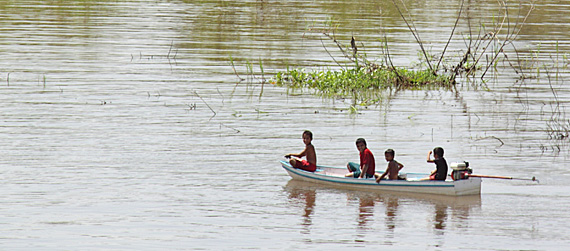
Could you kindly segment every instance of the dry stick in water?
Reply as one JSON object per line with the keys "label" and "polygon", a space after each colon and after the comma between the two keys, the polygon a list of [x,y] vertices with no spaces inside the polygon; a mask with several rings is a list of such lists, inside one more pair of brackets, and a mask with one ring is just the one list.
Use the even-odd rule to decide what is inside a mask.
{"label": "dry stick in water", "polygon": [[[169,64],[171,68],[172,71],[172,67],[170,55],[173,47],[173,41],[172,41],[167,55],[167,59]],[[175,52],[175,54],[172,58],[175,62],[176,65],[176,60],[175,58],[177,53],[177,49]]]}
{"label": "dry stick in water", "polygon": [[481,77],[482,78],[485,76],[488,70],[492,64],[497,58],[500,53],[504,53],[503,48],[508,44],[512,43],[518,36],[527,19],[534,8],[534,4],[531,4],[531,6],[525,17],[520,25],[522,26],[518,29],[518,31],[511,33],[507,33],[507,37],[503,43],[501,45],[499,49],[496,53],[493,59],[489,64],[484,72]]}
{"label": "dry stick in water", "polygon": [[[358,64],[358,57],[351,56],[343,47],[341,43],[337,40],[334,34],[334,32],[332,36],[326,32],[323,32],[322,34],[330,39],[334,42],[345,57],[346,58]],[[340,65],[337,61],[337,63],[340,67]],[[366,61],[365,64],[367,64]],[[328,49],[327,52],[328,54]],[[330,56],[330,53],[329,54]],[[336,60],[335,61],[336,63]]]}
{"label": "dry stick in water", "polygon": [[332,37],[330,34],[329,34],[325,32],[322,34],[324,35],[333,41],[346,58],[350,59],[350,57],[348,53],[343,49],[341,43],[337,41],[335,35],[334,37],[334,33]]}
{"label": "dry stick in water", "polygon": [[338,64],[340,68],[344,70],[344,68],[332,55],[328,50],[324,44],[322,37],[320,40],[322,44],[323,47],[327,53],[333,60],[336,64],[337,62],[337,66]]}
{"label": "dry stick in water", "polygon": [[[424,48],[423,43],[419,37],[419,34],[417,34],[417,30],[414,25],[413,30],[412,27],[404,16],[402,12],[399,7],[395,1],[396,0],[392,0],[393,3],[402,18],[408,27],[414,37],[420,46],[420,47],[428,65],[433,74],[436,75],[436,73],[431,65],[428,55]],[[400,0],[404,7],[405,9],[405,4]],[[412,19],[412,23],[413,25],[413,21]]]}
{"label": "dry stick in water", "polygon": [[233,70],[236,75],[240,81],[240,82],[246,80],[242,78],[241,78],[237,72],[235,68],[234,62],[232,57],[230,54],[230,62]]}
{"label": "dry stick in water", "polygon": [[241,131],[237,129],[226,125],[222,123],[220,123],[220,127],[223,126],[229,128],[233,130],[237,133],[240,133]]}
{"label": "dry stick in water", "polygon": [[391,66],[393,71],[396,75],[402,84],[404,83],[402,76],[400,76],[391,59],[388,47],[387,38],[385,33],[384,35],[384,39],[386,51],[387,58]]}
{"label": "dry stick in water", "polygon": [[548,81],[551,91],[553,94],[556,104],[555,108],[550,108],[553,110],[550,119],[549,123],[547,123],[548,127],[549,127],[547,131],[551,138],[558,139],[563,139],[569,136],[570,129],[559,121],[566,116],[565,113],[560,108],[560,102],[556,91],[553,87],[549,70],[545,66],[545,70],[548,78]]}
{"label": "dry stick in water", "polygon": [[208,105],[208,103],[195,91],[194,90],[195,95],[199,97],[204,103],[214,114],[210,119],[210,120],[218,114]]}
{"label": "dry stick in water", "polygon": [[440,64],[442,61],[445,53],[451,40],[453,36],[459,20],[461,16],[464,4],[464,0],[462,0],[460,10],[451,33],[449,38],[444,48],[440,58],[436,67],[436,72],[439,68]]}
{"label": "dry stick in water", "polygon": [[499,138],[495,136],[488,136],[486,137],[475,139],[475,141],[483,140],[488,139],[494,139],[498,140],[501,144],[499,147],[503,146],[504,144],[504,142]]}
{"label": "dry stick in water", "polygon": [[[532,3],[526,15],[520,25],[520,28],[516,32],[514,31],[511,33],[507,33],[505,40],[503,42],[499,48],[492,59],[488,64],[485,70],[481,76],[482,80],[493,63],[498,57],[502,53],[504,53],[503,48],[517,38],[531,12],[534,10],[534,4]],[[491,42],[495,39],[499,40],[497,35],[502,29],[506,20],[509,25],[508,20],[508,12],[505,1],[503,4],[505,7],[505,14],[501,23],[496,32],[493,32],[492,37],[488,42],[486,47],[484,47],[483,52],[476,61],[474,65],[476,65],[480,60],[485,51],[489,46]]]}
{"label": "dry stick in water", "polygon": [[261,73],[261,90],[259,96],[259,98],[261,98],[264,90],[264,85],[266,81],[265,77],[264,76],[264,72],[263,65],[260,57],[259,60],[259,61]]}
{"label": "dry stick in water", "polygon": [[[518,63],[518,68],[513,65],[512,66],[511,60],[509,60],[506,54],[504,54],[512,68],[514,69],[516,74],[520,74],[523,79],[526,78],[525,75],[523,67],[524,66],[520,63],[521,61],[519,53],[517,49],[514,45],[515,44],[512,45],[516,56],[516,62],[520,62]],[[522,2],[523,1],[519,2],[519,7],[518,11],[517,16],[521,16]],[[520,26],[519,25],[519,19],[517,19],[514,27]]]}
{"label": "dry stick in water", "polygon": [[167,55],[167,59],[170,59],[170,55],[173,45],[173,41],[171,41],[171,44]]}
{"label": "dry stick in water", "polygon": [[[346,51],[343,47],[341,43],[337,41],[334,32],[332,36],[328,33],[326,31],[322,33],[322,34],[333,41],[346,58],[354,62],[358,65],[358,62],[359,58],[357,53],[352,55],[347,52]],[[380,68],[380,66],[374,63],[369,61],[365,58],[361,57],[360,59],[362,60],[364,65],[368,66],[374,69]],[[345,68],[333,58],[334,61],[343,69]],[[328,51],[325,47],[325,49],[328,53],[332,58],[332,56]],[[324,48],[324,44],[323,42],[323,46]]]}

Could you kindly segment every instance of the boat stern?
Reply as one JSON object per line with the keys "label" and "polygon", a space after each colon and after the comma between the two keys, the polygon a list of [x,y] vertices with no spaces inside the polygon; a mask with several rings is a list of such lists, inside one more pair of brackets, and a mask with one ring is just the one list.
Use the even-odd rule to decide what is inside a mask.
{"label": "boat stern", "polygon": [[473,177],[469,177],[471,178],[454,181],[455,185],[455,195],[477,195],[481,193],[481,182],[482,182],[481,178]]}

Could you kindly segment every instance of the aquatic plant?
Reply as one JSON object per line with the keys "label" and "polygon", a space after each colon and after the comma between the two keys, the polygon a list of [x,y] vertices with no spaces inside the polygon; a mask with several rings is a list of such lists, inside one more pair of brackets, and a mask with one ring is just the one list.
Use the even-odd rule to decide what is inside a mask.
{"label": "aquatic plant", "polygon": [[[416,41],[420,47],[419,58],[419,64],[414,67],[396,67],[393,63],[388,44],[388,40],[385,35],[380,48],[380,59],[370,60],[365,52],[359,51],[358,44],[353,35],[349,45],[342,44],[336,36],[337,24],[331,19],[325,21],[323,27],[308,26],[307,32],[316,32],[332,41],[344,56],[344,60],[337,60],[322,43],[324,48],[339,67],[338,70],[325,69],[315,70],[308,70],[300,68],[288,68],[275,74],[272,83],[294,89],[308,88],[314,90],[318,94],[329,97],[345,97],[354,98],[353,103],[357,104],[370,101],[371,92],[377,102],[381,100],[380,92],[388,90],[411,90],[435,88],[445,88],[453,90],[458,77],[474,78],[479,77],[482,83],[486,83],[485,77],[491,69],[496,69],[499,61],[506,61],[519,74],[525,74],[521,70],[521,62],[514,62],[508,59],[506,47],[511,46],[517,51],[513,44],[534,7],[532,1],[525,15],[512,26],[507,5],[504,1],[499,3],[500,7],[498,17],[489,30],[482,23],[478,30],[478,34],[474,34],[469,22],[469,35],[463,37],[466,48],[457,58],[450,58],[446,55],[447,49],[454,36],[456,29],[464,8],[464,0],[462,1],[455,24],[452,29],[448,40],[439,56],[432,55],[426,49],[418,31],[410,14],[402,11],[407,9],[402,1],[391,0]],[[519,12],[524,8],[520,3]]]}
{"label": "aquatic plant", "polygon": [[[279,86],[286,86],[290,88],[308,88],[316,90],[320,95],[333,98],[344,97],[351,97],[355,99],[355,103],[370,102],[371,100],[376,102],[380,99],[379,95],[381,91],[390,89],[394,90],[403,89],[422,89],[436,87],[452,88],[452,83],[447,75],[434,75],[428,69],[420,70],[412,70],[404,68],[396,68],[390,69],[382,68],[360,67],[354,67],[337,70],[315,70],[308,72],[301,68],[289,69],[283,72],[278,72],[275,76],[274,83]],[[377,97],[371,99],[371,95]]]}

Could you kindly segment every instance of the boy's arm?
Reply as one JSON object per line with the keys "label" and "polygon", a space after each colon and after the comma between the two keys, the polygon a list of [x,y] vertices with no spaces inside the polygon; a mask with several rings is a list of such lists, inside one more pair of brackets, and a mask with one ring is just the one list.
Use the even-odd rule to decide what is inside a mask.
{"label": "boy's arm", "polygon": [[384,173],[376,179],[376,182],[379,183],[388,173],[390,168],[390,164],[388,164],[388,166]]}
{"label": "boy's arm", "polygon": [[427,158],[427,162],[432,163],[435,161],[431,159],[431,157],[432,151],[429,151]]}
{"label": "boy's arm", "polygon": [[365,174],[366,173],[368,168],[368,164],[364,164],[363,168],[362,166],[361,174],[360,174],[359,178],[363,178]]}
{"label": "boy's arm", "polygon": [[291,153],[284,156],[286,157],[292,157],[290,156],[297,157],[302,157],[306,155],[307,148],[305,148],[302,152],[297,154],[293,153]]}
{"label": "boy's arm", "polygon": [[396,161],[396,162],[398,165],[398,171],[399,171],[405,166],[399,162]]}
{"label": "boy's arm", "polygon": [[306,156],[307,148],[309,147],[305,147],[305,148],[301,153],[297,154],[296,158],[297,157],[302,157]]}

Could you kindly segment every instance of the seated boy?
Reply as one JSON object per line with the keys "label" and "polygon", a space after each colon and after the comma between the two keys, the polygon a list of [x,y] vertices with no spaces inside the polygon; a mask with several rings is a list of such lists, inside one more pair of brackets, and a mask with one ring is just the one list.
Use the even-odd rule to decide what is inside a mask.
{"label": "seated boy", "polygon": [[431,157],[432,151],[429,151],[427,158],[427,162],[436,164],[436,169],[432,171],[429,177],[429,180],[436,180],[445,181],[447,177],[448,167],[445,159],[443,158],[444,152],[443,148],[439,147],[437,147],[433,149],[433,151],[434,159],[431,159]]}
{"label": "seated boy", "polygon": [[387,149],[385,152],[385,158],[388,163],[386,171],[381,175],[380,176],[376,175],[377,176],[376,181],[378,183],[387,176],[389,180],[398,180],[398,174],[400,170],[405,166],[395,160],[394,159],[395,155],[395,151],[392,149]]}
{"label": "seated boy", "polygon": [[375,160],[373,155],[371,151],[367,148],[365,139],[359,137],[356,141],[356,146],[359,152],[360,158],[360,165],[353,162],[348,162],[347,166],[349,173],[345,175],[345,177],[364,178],[370,178],[375,177]]}
{"label": "seated boy", "polygon": [[[293,167],[304,170],[312,172],[316,171],[317,165],[317,161],[316,152],[314,147],[311,142],[312,142],[313,136],[311,131],[305,130],[302,135],[302,138],[305,145],[305,149],[301,153],[295,154],[293,153],[285,155],[286,158],[290,158],[289,162]],[[299,159],[306,156],[306,160]]]}

